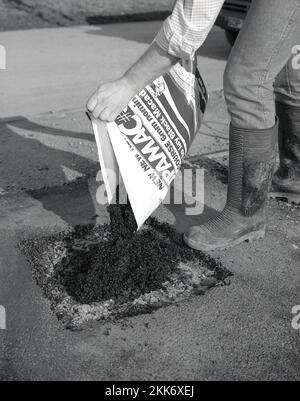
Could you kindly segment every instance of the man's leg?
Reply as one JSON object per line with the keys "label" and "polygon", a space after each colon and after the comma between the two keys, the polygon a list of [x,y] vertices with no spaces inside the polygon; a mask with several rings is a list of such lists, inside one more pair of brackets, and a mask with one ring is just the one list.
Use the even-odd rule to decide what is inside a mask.
{"label": "man's leg", "polygon": [[300,36],[297,44],[292,48],[292,56],[289,61],[278,76],[275,82],[276,103],[277,113],[279,120],[279,143],[280,165],[274,176],[270,193],[270,198],[284,198],[293,203],[300,204]]}
{"label": "man's leg", "polygon": [[257,239],[264,236],[266,226],[264,208],[271,179],[274,171],[276,134],[274,91],[273,86],[275,79],[290,58],[291,50],[300,38],[300,0],[254,0],[244,26],[234,47],[228,63],[224,77],[224,90],[229,112],[231,117],[230,138],[230,157],[228,195],[227,203],[224,211],[200,227],[192,227],[185,235],[185,242],[194,249],[209,250],[224,248],[235,245],[245,240]]}

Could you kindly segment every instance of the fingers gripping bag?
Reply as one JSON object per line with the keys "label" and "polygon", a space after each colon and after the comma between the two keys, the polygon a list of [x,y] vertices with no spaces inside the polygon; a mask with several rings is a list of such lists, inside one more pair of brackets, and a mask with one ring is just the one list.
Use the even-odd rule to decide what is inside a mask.
{"label": "fingers gripping bag", "polygon": [[168,193],[169,188],[177,173],[200,127],[205,110],[208,98],[205,86],[196,65],[189,72],[180,61],[170,71],[142,89],[129,103],[127,107],[121,112],[114,122],[106,124],[92,117],[92,123],[97,145],[102,175],[107,194],[108,203],[112,202],[117,191],[119,172],[125,188],[139,229],[150,215],[154,212],[163,201]]}

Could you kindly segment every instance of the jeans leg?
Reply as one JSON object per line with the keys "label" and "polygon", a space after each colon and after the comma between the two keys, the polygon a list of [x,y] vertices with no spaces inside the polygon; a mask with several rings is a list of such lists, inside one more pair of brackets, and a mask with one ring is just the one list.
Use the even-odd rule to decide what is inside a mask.
{"label": "jeans leg", "polygon": [[290,106],[300,107],[300,36],[299,39],[299,45],[295,45],[292,51],[293,53],[287,64],[284,67],[277,77],[275,81],[274,87],[276,99],[277,102]]}
{"label": "jeans leg", "polygon": [[298,44],[300,37],[300,0],[254,0],[235,46],[232,51],[224,76],[224,88],[226,101],[233,125],[237,127],[257,130],[266,129],[274,126],[275,122],[274,81],[287,63],[290,58],[293,47]]}

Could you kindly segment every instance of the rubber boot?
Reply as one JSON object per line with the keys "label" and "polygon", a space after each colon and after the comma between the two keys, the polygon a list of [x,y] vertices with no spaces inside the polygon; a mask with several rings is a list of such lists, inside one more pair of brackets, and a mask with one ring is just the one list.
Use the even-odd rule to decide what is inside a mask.
{"label": "rubber boot", "polygon": [[280,166],[274,175],[271,189],[269,195],[270,198],[276,198],[285,199],[290,203],[300,204],[300,107],[290,106],[281,103],[277,103],[277,112],[279,119],[279,134],[278,138],[280,159]]}
{"label": "rubber boot", "polygon": [[275,167],[275,154],[277,125],[270,129],[257,131],[240,129],[230,126],[230,152],[228,194],[225,209],[203,225],[190,228],[183,238],[188,246],[194,249],[206,251],[229,248],[249,239],[249,241],[264,238],[266,229],[265,204]]}

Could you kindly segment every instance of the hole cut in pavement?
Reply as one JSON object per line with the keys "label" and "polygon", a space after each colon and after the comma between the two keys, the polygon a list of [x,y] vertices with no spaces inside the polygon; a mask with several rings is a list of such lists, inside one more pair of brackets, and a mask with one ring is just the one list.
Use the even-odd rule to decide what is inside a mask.
{"label": "hole cut in pavement", "polygon": [[160,222],[154,218],[150,218],[139,232],[135,231],[136,225],[130,205],[115,205],[109,207],[111,221],[110,225],[92,226],[77,226],[71,230],[64,231],[54,235],[27,239],[18,244],[31,265],[34,278],[51,304],[51,308],[67,329],[81,329],[88,323],[94,321],[104,321],[153,312],[159,308],[182,301],[194,296],[204,295],[210,288],[229,284],[229,277],[233,276],[220,262],[201,252],[190,249],[183,243],[182,236],[173,229],[169,224]]}

